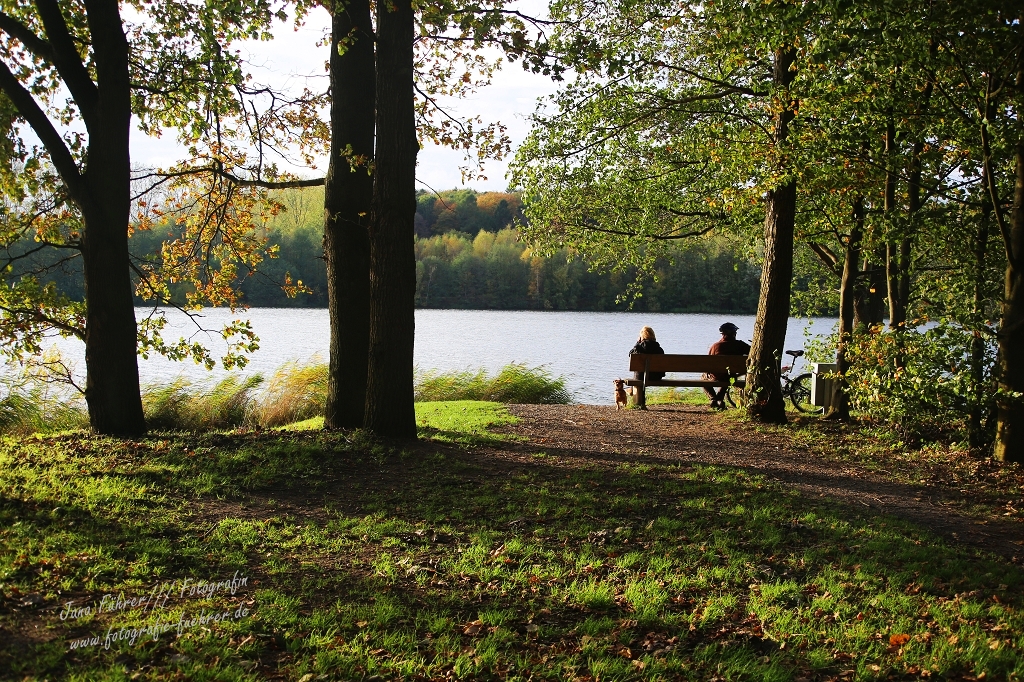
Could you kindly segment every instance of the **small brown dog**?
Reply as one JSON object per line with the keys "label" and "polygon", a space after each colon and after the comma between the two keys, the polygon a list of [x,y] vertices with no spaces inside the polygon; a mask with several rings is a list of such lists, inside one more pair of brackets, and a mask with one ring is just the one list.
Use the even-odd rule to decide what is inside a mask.
{"label": "small brown dog", "polygon": [[621,379],[614,379],[613,383],[615,387],[615,401],[617,410],[628,408],[628,399],[626,391],[624,387],[625,381]]}

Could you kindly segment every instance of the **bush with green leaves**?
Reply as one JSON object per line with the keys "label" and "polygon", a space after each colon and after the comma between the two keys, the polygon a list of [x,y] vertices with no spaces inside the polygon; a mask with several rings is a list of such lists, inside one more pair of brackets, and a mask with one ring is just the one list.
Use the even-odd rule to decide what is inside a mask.
{"label": "bush with green leaves", "polygon": [[996,347],[994,338],[945,320],[933,326],[907,328],[898,332],[876,327],[855,336],[847,353],[851,364],[847,380],[852,407],[875,422],[887,425],[907,439],[961,440],[969,434],[971,416],[976,415],[985,431],[991,431],[990,416],[996,395],[993,377]]}

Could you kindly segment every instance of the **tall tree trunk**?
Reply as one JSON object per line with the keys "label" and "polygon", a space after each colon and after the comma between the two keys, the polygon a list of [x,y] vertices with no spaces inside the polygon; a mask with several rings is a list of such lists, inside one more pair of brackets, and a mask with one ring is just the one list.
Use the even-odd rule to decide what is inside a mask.
{"label": "tall tree trunk", "polygon": [[858,280],[857,295],[855,302],[855,327],[879,325],[883,323],[885,314],[887,294],[887,275],[885,266],[887,251],[886,246],[880,246],[873,252],[866,253],[863,258],[862,271],[862,277]]}
{"label": "tall tree trunk", "polygon": [[[924,140],[917,140],[912,149],[908,179],[908,188],[907,223],[897,245],[895,240],[890,240],[891,252],[887,262],[890,303],[890,329],[904,328],[908,317],[911,283],[910,272],[913,233],[905,230],[912,229],[918,213],[924,205],[921,199],[921,183],[923,171],[922,155],[924,150]],[[930,79],[923,90],[921,102],[917,109],[917,115],[922,116],[927,112],[935,83]],[[932,42],[931,49],[933,56],[937,50],[937,44]],[[888,193],[885,200],[890,201]]]}
{"label": "tall tree trunk", "polygon": [[[989,235],[990,207],[985,203],[978,224],[972,249],[975,262],[973,301],[972,311],[979,322],[982,317],[986,301],[985,282],[985,268]],[[975,330],[971,343],[971,374],[975,390],[981,392],[984,379],[984,362],[985,340],[980,331]],[[983,444],[984,436],[982,427],[983,413],[983,405],[977,404],[969,413],[968,428],[969,445],[977,447]],[[987,185],[987,180],[982,183]]]}
{"label": "tall tree trunk", "polygon": [[853,225],[846,244],[840,294],[840,309],[839,334],[837,349],[837,372],[839,379],[835,384],[830,410],[825,418],[847,422],[850,418],[849,398],[846,388],[846,375],[849,369],[847,353],[854,329],[854,304],[857,277],[859,273],[860,251],[865,215],[863,197],[857,197],[853,207]]}
{"label": "tall tree trunk", "polygon": [[889,312],[889,325],[891,329],[896,329],[906,321],[906,301],[901,297],[900,278],[900,248],[892,233],[894,215],[896,211],[895,201],[897,185],[897,175],[895,165],[896,150],[894,126],[890,120],[886,128],[885,145],[885,157],[886,169],[883,210],[887,224],[886,250],[885,257],[886,288]]}
{"label": "tall tree trunk", "polygon": [[[902,234],[898,240],[891,240],[888,245],[887,273],[890,308],[890,329],[897,330],[905,327],[908,315],[910,292],[910,266],[913,242],[910,234]],[[911,158],[908,181],[908,194],[907,217],[908,227],[912,225],[922,207],[921,192],[923,142],[919,141],[914,144]]]}
{"label": "tall tree trunk", "polygon": [[[1007,243],[1008,264],[1006,269],[1004,298],[998,343],[1000,366],[999,388],[1004,392],[1024,392],[1024,140],[1018,140],[1015,146],[1015,173],[1014,196]],[[1012,462],[1024,462],[1024,400],[1002,399],[998,405],[998,411],[995,456],[998,460]],[[990,177],[989,184],[995,201],[995,181]]]}
{"label": "tall tree trunk", "polygon": [[86,397],[92,428],[102,434],[129,436],[145,433],[145,423],[141,400],[137,356],[137,332],[129,268],[128,229],[130,213],[130,171],[129,138],[131,115],[128,48],[116,0],[91,0],[86,4],[96,67],[96,88],[95,115],[86,120],[89,139],[86,165],[83,177],[85,191],[75,198],[82,212],[85,224],[82,247],[87,314],[86,327]]}
{"label": "tall tree trunk", "polygon": [[326,428],[353,428],[362,426],[365,411],[370,327],[370,258],[369,229],[373,183],[371,173],[374,150],[375,76],[373,33],[369,0],[335,0],[332,12],[332,43],[330,59],[331,99],[331,152],[325,185],[324,228],[324,253],[327,269],[328,306],[330,321],[330,359],[325,421]]}
{"label": "tall tree trunk", "polygon": [[410,0],[377,3],[376,148],[370,231],[370,309],[369,368],[364,426],[380,435],[401,438],[416,438],[413,398],[414,305],[416,277],[414,249],[415,179],[416,158],[419,147],[415,128],[413,86],[413,51],[414,15]]}
{"label": "tall tree trunk", "polygon": [[[755,420],[771,423],[786,423],[785,407],[780,385],[781,363],[790,311],[796,202],[796,180],[793,179],[769,192],[765,229],[765,257],[763,266],[759,301],[754,330],[753,345],[749,354],[747,379],[748,413]],[[788,100],[788,87],[795,78],[791,68],[795,59],[795,52],[790,46],[776,50],[774,69],[774,84]],[[788,101],[777,117],[774,135],[774,145],[779,149],[786,144],[790,123],[795,115]]]}

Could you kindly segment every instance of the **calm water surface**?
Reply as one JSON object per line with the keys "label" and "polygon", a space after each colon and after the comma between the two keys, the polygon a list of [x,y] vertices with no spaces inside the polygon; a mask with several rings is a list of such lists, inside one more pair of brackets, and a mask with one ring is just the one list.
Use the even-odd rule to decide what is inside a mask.
{"label": "calm water surface", "polygon": [[[719,338],[718,326],[728,320],[740,327],[739,338],[751,341],[754,317],[737,315],[511,311],[417,310],[415,360],[418,370],[459,370],[484,368],[492,372],[511,362],[544,367],[553,374],[565,376],[567,387],[581,403],[612,404],[611,379],[628,374],[628,352],[635,342],[641,325],[651,325],[666,353],[706,353],[708,346]],[[260,349],[253,354],[244,372],[269,374],[287,361],[327,360],[329,335],[328,310],[255,308],[234,315],[227,309],[205,309],[200,316],[202,326],[213,330],[238,317],[249,319],[260,340]],[[220,369],[210,372],[190,362],[177,363],[154,357],[139,362],[142,383],[164,383],[182,375],[197,380],[213,380],[226,374]],[[169,310],[165,341],[184,335],[204,342],[216,352],[223,352],[224,343],[218,334],[198,331],[196,324],[177,311]],[[802,348],[807,334],[820,335],[831,332],[835,319],[792,319],[787,333],[787,348]],[[78,373],[84,374],[84,349],[81,343],[62,339],[57,343],[65,355],[76,360]],[[140,318],[150,311],[139,308],[136,313]]]}

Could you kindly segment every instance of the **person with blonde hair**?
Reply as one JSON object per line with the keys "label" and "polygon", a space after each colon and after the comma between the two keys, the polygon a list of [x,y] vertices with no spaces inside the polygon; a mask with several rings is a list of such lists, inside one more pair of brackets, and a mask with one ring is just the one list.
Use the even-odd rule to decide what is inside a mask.
{"label": "person with blonde hair", "polygon": [[[664,351],[656,339],[654,330],[649,326],[643,326],[637,342],[629,354],[664,354]],[[666,374],[663,372],[650,372],[647,377],[647,381],[657,381],[663,379]],[[641,371],[635,371],[634,378],[638,381],[643,381],[645,373]],[[646,406],[638,403],[638,407],[645,408]]]}

